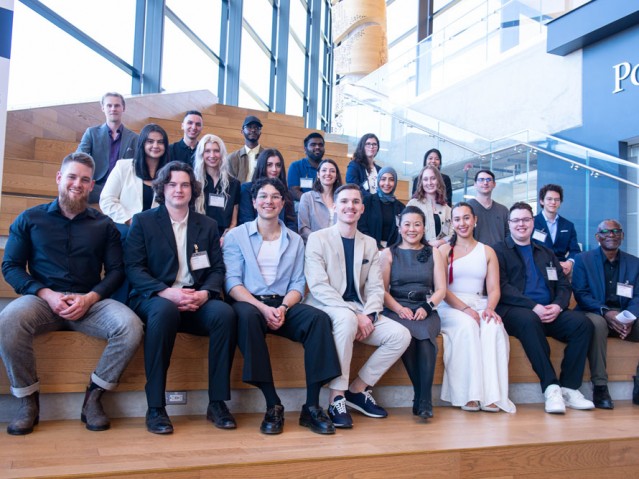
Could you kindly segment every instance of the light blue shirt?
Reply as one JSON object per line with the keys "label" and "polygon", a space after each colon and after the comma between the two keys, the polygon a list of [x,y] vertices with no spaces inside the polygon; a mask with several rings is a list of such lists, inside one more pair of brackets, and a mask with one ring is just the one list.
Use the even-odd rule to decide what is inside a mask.
{"label": "light blue shirt", "polygon": [[223,247],[223,255],[226,268],[225,283],[225,289],[228,294],[234,286],[242,285],[251,293],[255,295],[275,295],[284,296],[291,290],[298,291],[303,297],[305,293],[304,258],[304,245],[300,236],[287,228],[280,219],[279,222],[284,236],[280,244],[279,257],[279,263],[275,280],[272,284],[267,285],[262,275],[257,261],[257,257],[263,241],[261,234],[257,230],[257,219],[230,230],[225,237]]}
{"label": "light blue shirt", "polygon": [[555,242],[557,233],[557,224],[559,216],[557,214],[554,221],[549,220],[545,213],[546,212],[542,210],[542,214],[546,222],[548,229],[550,235],[553,243]]}

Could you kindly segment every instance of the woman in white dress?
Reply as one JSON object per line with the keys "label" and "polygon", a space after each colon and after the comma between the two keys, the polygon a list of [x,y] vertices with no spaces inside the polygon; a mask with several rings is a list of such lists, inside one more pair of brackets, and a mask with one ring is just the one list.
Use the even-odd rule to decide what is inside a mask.
{"label": "woman in white dress", "polygon": [[426,219],[426,229],[425,238],[432,247],[438,247],[448,242],[451,232],[451,208],[447,204],[445,187],[443,179],[438,169],[433,166],[425,166],[418,177],[420,180],[418,187],[412,199],[408,202],[407,206],[417,206],[424,212]]}
{"label": "woman in white dress", "polygon": [[[472,208],[468,203],[460,202],[452,209],[452,226],[454,233],[450,243],[439,248],[448,265],[448,288],[445,298],[439,309],[444,345],[444,377],[442,386],[441,399],[468,411],[480,411],[497,412],[501,410],[512,413],[516,411],[515,405],[508,399],[508,377],[509,339],[501,319],[494,310],[500,298],[499,273],[498,261],[494,249],[475,240],[472,234],[476,224],[476,217]],[[487,290],[487,297],[482,294]]]}

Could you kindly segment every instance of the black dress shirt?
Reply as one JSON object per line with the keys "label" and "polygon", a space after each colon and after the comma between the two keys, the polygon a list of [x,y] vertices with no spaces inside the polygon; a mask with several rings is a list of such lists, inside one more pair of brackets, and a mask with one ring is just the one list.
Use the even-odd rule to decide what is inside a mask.
{"label": "black dress shirt", "polygon": [[[41,288],[49,288],[57,292],[87,293],[94,290],[101,298],[109,297],[120,285],[124,278],[124,269],[120,234],[111,219],[91,207],[72,219],[63,216],[56,199],[51,203],[33,207],[21,213],[11,226],[2,265],[2,271],[5,279],[15,290],[18,294],[36,294]],[[101,276],[104,265],[104,277]]]}
{"label": "black dress shirt", "polygon": [[169,148],[169,161],[179,161],[188,164],[189,166],[193,166],[195,152],[196,148],[190,148],[184,141],[184,139],[182,139],[177,142],[170,145]]}
{"label": "black dress shirt", "polygon": [[606,298],[605,304],[609,308],[616,309],[620,309],[620,304],[619,297],[617,294],[617,285],[619,281],[619,254],[618,254],[612,262],[607,259],[605,255],[603,255],[603,266],[605,282]]}

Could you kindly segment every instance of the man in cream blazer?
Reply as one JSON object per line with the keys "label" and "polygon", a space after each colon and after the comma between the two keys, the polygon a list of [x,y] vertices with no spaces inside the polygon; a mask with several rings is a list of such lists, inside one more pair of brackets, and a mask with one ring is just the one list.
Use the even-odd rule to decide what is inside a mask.
{"label": "man in cream blazer", "polygon": [[[379,255],[375,240],[357,231],[357,223],[364,209],[361,191],[357,185],[349,184],[339,187],[335,194],[336,225],[313,233],[308,238],[305,256],[305,271],[309,292],[305,302],[322,310],[328,314],[333,324],[333,334],[342,372],[341,376],[329,382],[330,394],[329,415],[336,427],[352,428],[352,418],[346,409],[347,405],[370,417],[387,417],[387,411],[377,405],[371,393],[371,388],[403,353],[410,343],[410,334],[406,328],[380,314],[383,309],[384,289],[379,262]],[[354,340],[378,347],[360,370],[357,377],[349,384],[349,374]]]}

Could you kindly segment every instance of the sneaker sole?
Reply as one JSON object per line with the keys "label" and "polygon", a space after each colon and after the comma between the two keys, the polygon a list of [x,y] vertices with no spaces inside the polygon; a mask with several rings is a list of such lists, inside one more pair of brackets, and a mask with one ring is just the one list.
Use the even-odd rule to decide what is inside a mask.
{"label": "sneaker sole", "polygon": [[590,410],[595,409],[594,404],[593,406],[579,407],[572,405],[566,404],[566,407],[571,409],[578,410]]}
{"label": "sneaker sole", "polygon": [[545,409],[545,412],[551,414],[565,414],[565,409],[563,410],[559,409],[555,410],[551,410]]}
{"label": "sneaker sole", "polygon": [[364,415],[365,415],[372,418],[383,418],[387,417],[387,413],[386,415],[382,415],[374,414],[369,412],[357,405],[346,400],[346,405],[351,408],[356,410]]}

